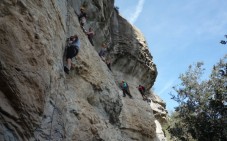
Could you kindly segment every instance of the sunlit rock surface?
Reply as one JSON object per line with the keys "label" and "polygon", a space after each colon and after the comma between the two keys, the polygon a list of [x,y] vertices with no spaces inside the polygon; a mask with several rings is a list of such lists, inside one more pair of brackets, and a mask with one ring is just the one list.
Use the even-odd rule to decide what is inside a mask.
{"label": "sunlit rock surface", "polygon": [[[139,141],[158,140],[156,130],[157,123],[155,121],[154,111],[147,102],[143,101],[141,96],[136,87],[140,84],[145,86],[148,91],[153,86],[157,73],[156,67],[148,50],[146,42],[140,31],[131,25],[114,10],[114,0],[101,0],[97,1],[87,0],[76,1],[70,0],[66,1],[60,0],[53,1],[39,0],[1,0],[0,5],[0,141],[31,141],[35,140],[45,141],[49,140],[58,141],[91,141],[99,141],[103,140],[108,141],[126,141],[137,140]],[[63,66],[65,62],[64,54],[66,42],[66,38],[74,34],[78,35],[81,42],[81,48],[76,60],[73,60],[73,67],[68,76],[63,72]],[[94,48],[90,43],[80,26],[76,13],[78,14],[81,5],[85,6],[88,16],[87,23],[85,28],[92,27],[96,33],[94,37]],[[112,73],[98,55],[102,42],[108,43],[108,55],[105,57],[112,60]],[[133,99],[126,97],[122,97],[122,92],[119,87],[119,83],[123,80],[128,82]]]}

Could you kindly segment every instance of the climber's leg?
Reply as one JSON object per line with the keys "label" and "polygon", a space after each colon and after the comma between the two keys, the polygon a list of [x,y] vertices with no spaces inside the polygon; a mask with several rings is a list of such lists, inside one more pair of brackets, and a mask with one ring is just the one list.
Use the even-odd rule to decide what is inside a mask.
{"label": "climber's leg", "polygon": [[140,91],[140,92],[142,96],[144,101],[147,100],[147,96],[146,98],[144,91]]}
{"label": "climber's leg", "polygon": [[126,93],[125,90],[121,90],[123,91],[123,97],[126,97]]}
{"label": "climber's leg", "polygon": [[132,98],[132,95],[131,95],[129,90],[130,89],[126,90],[126,94],[131,98]]}
{"label": "climber's leg", "polygon": [[68,74],[71,68],[72,58],[74,57],[75,53],[74,52],[74,48],[72,47],[68,47],[67,50],[66,59],[67,57],[67,64],[64,68],[64,71]]}
{"label": "climber's leg", "polygon": [[70,58],[68,58],[67,61],[67,67],[70,71],[71,67],[72,59]]}

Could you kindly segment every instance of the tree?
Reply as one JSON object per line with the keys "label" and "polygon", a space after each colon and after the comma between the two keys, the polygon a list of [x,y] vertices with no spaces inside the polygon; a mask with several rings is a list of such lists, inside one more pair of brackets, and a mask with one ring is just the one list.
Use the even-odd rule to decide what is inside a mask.
{"label": "tree", "polygon": [[214,66],[211,74],[208,80],[201,80],[202,76],[204,72],[203,63],[199,62],[193,66],[191,64],[185,74],[181,74],[179,78],[182,82],[177,86],[173,87],[177,94],[178,95],[171,94],[173,100],[178,102],[179,106],[175,107],[175,113],[172,117],[175,123],[168,129],[172,136],[181,140],[190,140],[191,137],[196,140],[201,141],[227,141],[227,55],[222,59]]}
{"label": "tree", "polygon": [[[221,40],[220,43],[224,45],[227,44],[227,41],[225,40]],[[227,35],[225,35],[225,38],[227,38]]]}

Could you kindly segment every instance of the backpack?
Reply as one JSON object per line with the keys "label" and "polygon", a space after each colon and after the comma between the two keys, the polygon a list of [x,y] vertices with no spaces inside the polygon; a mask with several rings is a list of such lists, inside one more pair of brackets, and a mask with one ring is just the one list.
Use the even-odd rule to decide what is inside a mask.
{"label": "backpack", "polygon": [[127,88],[128,86],[126,82],[123,83],[123,88]]}

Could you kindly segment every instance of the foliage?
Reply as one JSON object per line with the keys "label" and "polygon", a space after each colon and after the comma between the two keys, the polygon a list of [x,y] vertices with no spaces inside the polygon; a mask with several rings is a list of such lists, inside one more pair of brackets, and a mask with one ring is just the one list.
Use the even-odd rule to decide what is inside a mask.
{"label": "foliage", "polygon": [[181,80],[181,84],[172,88],[177,92],[177,95],[171,94],[173,100],[178,102],[179,106],[175,107],[175,113],[170,118],[175,120],[173,124],[173,120],[168,130],[172,136],[180,140],[191,141],[193,137],[193,139],[200,141],[227,141],[227,55],[222,59],[214,66],[211,74],[208,80],[201,80],[202,76],[204,72],[203,63],[199,62],[193,66],[189,66],[188,70],[185,74],[181,74],[179,78]]}
{"label": "foliage", "polygon": [[[227,44],[227,41],[225,40],[221,40],[220,43],[224,45]],[[225,38],[227,38],[227,35],[225,35]]]}
{"label": "foliage", "polygon": [[186,125],[179,117],[178,119],[179,113],[177,112],[173,112],[170,116],[168,120],[168,124],[163,127],[165,132],[166,137],[168,141],[178,141],[176,140],[184,141],[188,140],[191,141],[195,141],[191,135],[187,133],[187,128],[182,128],[186,126]]}

